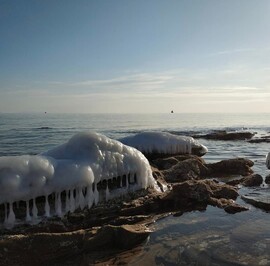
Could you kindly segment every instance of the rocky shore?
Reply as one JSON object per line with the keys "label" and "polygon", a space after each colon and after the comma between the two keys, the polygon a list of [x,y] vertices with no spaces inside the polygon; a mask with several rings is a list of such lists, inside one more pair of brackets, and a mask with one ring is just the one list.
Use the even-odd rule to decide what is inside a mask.
{"label": "rocky shore", "polygon": [[[0,265],[82,265],[101,264],[109,261],[112,264],[116,263],[115,258],[119,253],[137,246],[146,240],[150,234],[149,225],[161,218],[170,215],[178,216],[186,212],[194,210],[205,210],[209,205],[218,207],[231,214],[249,210],[246,206],[239,205],[234,201],[239,197],[238,186],[259,186],[263,181],[262,177],[252,172],[253,161],[240,158],[225,160],[216,163],[208,164],[200,157],[193,155],[177,155],[159,158],[155,157],[150,161],[154,177],[160,187],[160,191],[153,189],[141,190],[100,204],[90,209],[79,210],[74,213],[69,213],[61,218],[54,217],[46,219],[35,225],[23,224],[16,226],[12,230],[0,229]],[[228,179],[227,184],[222,181],[224,176]],[[128,255],[122,262],[128,262]]]}

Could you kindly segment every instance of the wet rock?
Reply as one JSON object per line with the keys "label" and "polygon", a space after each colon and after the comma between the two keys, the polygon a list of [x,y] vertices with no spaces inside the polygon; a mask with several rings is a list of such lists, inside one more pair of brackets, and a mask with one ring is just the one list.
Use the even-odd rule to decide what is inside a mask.
{"label": "wet rock", "polygon": [[215,132],[203,135],[194,135],[191,137],[196,138],[202,138],[212,140],[230,140],[228,141],[237,140],[247,140],[252,138],[255,134],[250,132],[232,132],[222,131],[218,131],[216,132]]}
{"label": "wet rock", "polygon": [[246,202],[258,208],[262,209],[266,211],[270,211],[270,189],[260,189],[246,195],[242,195],[241,198]]}
{"label": "wet rock", "polygon": [[210,198],[209,203],[213,206],[220,207],[218,208],[223,208],[227,213],[234,214],[238,212],[246,211],[249,210],[248,208],[240,205],[234,202],[234,200],[230,199],[221,198],[223,199]]}
{"label": "wet rock", "polygon": [[172,166],[170,169],[162,171],[164,178],[167,182],[185,182],[183,181],[194,179],[198,179],[201,173],[200,169],[204,167],[200,161],[196,159],[192,158],[191,159],[187,159],[183,161],[179,161],[176,165]]}
{"label": "wet rock", "polygon": [[219,207],[224,209],[228,212],[233,213],[240,211],[247,210],[247,208],[240,206],[233,201],[238,197],[238,193],[235,188],[231,186],[217,183],[211,180],[190,180],[185,182],[173,185],[172,192],[168,194],[161,200],[167,201],[171,201],[175,208],[178,209],[192,208],[196,209],[202,205],[207,206],[208,204]]}
{"label": "wet rock", "polygon": [[232,175],[240,175],[245,176],[249,175],[253,173],[253,171],[251,168],[254,164],[251,160],[242,158],[235,158],[233,159],[223,160],[219,162],[211,164],[207,164],[206,166],[209,170],[209,174],[216,175],[227,175],[225,174]]}
{"label": "wet rock", "polygon": [[250,143],[270,143],[270,136],[263,136],[259,138],[254,138],[247,141]]}
{"label": "wet rock", "polygon": [[270,184],[270,175],[267,175],[265,178],[265,182],[266,184]]}
{"label": "wet rock", "polygon": [[178,156],[166,158],[160,158],[152,161],[151,163],[161,170],[165,180],[168,182],[183,182],[187,180],[197,179],[201,179],[212,176],[237,175],[247,176],[253,173],[252,167],[254,163],[250,160],[242,158],[237,158],[225,160],[216,163],[208,164],[201,158],[193,155],[185,155],[183,156]]}
{"label": "wet rock", "polygon": [[149,236],[150,232],[146,226],[138,224],[140,225],[105,226],[101,228],[94,228],[90,230],[81,230],[65,233],[44,233],[11,235],[2,236],[0,239],[0,265],[51,265],[61,261],[62,265],[64,265],[66,261],[72,261],[76,257],[83,252],[88,252],[96,250],[100,250],[108,248],[115,250],[127,249],[137,245],[145,240]]}
{"label": "wet rock", "polygon": [[240,179],[230,181],[226,183],[226,184],[235,186],[240,184],[247,187],[258,186],[260,186],[262,184],[263,180],[262,176],[258,174],[253,174],[248,176],[247,176]]}

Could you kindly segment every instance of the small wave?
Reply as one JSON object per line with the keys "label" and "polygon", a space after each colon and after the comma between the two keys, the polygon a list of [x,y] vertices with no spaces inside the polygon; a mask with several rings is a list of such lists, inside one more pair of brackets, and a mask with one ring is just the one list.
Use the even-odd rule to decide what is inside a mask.
{"label": "small wave", "polygon": [[39,130],[44,130],[53,129],[50,127],[45,126],[43,127],[36,128]]}

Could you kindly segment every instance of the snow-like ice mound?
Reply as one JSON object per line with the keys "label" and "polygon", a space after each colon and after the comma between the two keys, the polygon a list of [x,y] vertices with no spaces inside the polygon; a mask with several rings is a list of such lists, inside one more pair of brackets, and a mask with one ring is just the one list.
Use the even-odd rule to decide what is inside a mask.
{"label": "snow-like ice mound", "polygon": [[131,136],[125,137],[118,140],[125,144],[134,147],[139,150],[146,154],[158,153],[159,154],[191,154],[193,153],[199,155],[204,155],[208,150],[206,147],[195,140],[192,137],[175,135],[165,132],[145,132],[141,133]]}
{"label": "snow-like ice mound", "polygon": [[[151,168],[148,161],[142,153],[134,148],[125,145],[116,140],[113,140],[103,135],[96,133],[79,133],[71,138],[68,142],[53,149],[36,156],[23,155],[25,156],[0,157],[0,205],[4,203],[5,209],[4,223],[7,225],[13,225],[16,219],[13,209],[14,202],[24,201],[26,210],[26,220],[36,219],[39,215],[36,200],[37,197],[44,197],[44,209],[43,214],[48,217],[52,213],[60,216],[69,211],[73,212],[77,208],[91,207],[93,203],[97,204],[100,198],[107,199],[135,190],[155,186],[155,181],[152,176]],[[55,202],[53,208],[50,204],[48,198],[53,198]]]}

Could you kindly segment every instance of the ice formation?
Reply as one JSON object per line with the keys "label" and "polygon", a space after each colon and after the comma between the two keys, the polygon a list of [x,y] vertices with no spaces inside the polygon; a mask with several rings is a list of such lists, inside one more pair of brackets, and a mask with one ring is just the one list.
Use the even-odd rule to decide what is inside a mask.
{"label": "ice formation", "polygon": [[192,137],[175,135],[165,132],[143,132],[145,133],[140,133],[133,136],[128,136],[118,140],[127,145],[134,147],[142,152],[146,154],[156,153],[165,154],[189,154],[193,153],[193,151],[199,155],[204,155],[208,150],[206,147],[195,140]]}
{"label": "ice formation", "polygon": [[270,152],[269,152],[266,158],[266,165],[269,170],[270,168]]}
{"label": "ice formation", "polygon": [[[86,207],[90,208],[93,204],[97,204],[101,198],[107,200],[122,193],[126,193],[127,191],[156,186],[152,174],[151,168],[148,161],[142,153],[134,148],[125,145],[117,141],[100,134],[99,133],[80,133],[74,136],[66,143],[53,149],[39,155],[31,156],[27,155],[17,156],[0,157],[0,206],[5,214],[3,218],[5,226],[12,226],[16,219],[15,202],[19,202],[25,206],[25,217],[26,221],[35,220],[40,214],[45,216],[56,215],[61,216],[69,211],[72,212],[76,209]],[[37,199],[43,197],[42,206],[42,211],[37,205]],[[51,204],[53,199],[54,204]]]}

